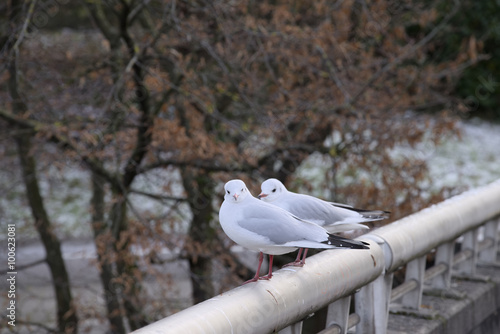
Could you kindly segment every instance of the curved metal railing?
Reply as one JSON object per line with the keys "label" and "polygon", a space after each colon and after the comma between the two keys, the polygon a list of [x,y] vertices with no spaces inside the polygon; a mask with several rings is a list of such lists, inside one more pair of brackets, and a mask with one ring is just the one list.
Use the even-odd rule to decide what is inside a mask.
{"label": "curved metal railing", "polygon": [[[303,318],[328,305],[326,325],[321,334],[332,333],[346,333],[347,329],[356,326],[356,333],[386,333],[389,308],[394,307],[419,311],[425,282],[430,287],[441,291],[450,290],[452,269],[454,274],[474,275],[477,262],[496,262],[500,208],[500,180],[483,187],[468,191],[364,235],[359,239],[370,243],[370,250],[328,250],[308,258],[307,265],[301,268],[289,267],[277,271],[271,281],[261,281],[239,287],[179,312],[136,331],[135,334],[158,333],[301,333]],[[393,272],[405,264],[406,270],[405,282],[392,290]],[[426,256],[435,249],[435,266],[425,270]],[[455,243],[458,237],[463,237],[460,253],[455,254]],[[355,297],[355,313],[349,314],[351,296]],[[482,241],[478,237],[480,228],[484,228]]]}

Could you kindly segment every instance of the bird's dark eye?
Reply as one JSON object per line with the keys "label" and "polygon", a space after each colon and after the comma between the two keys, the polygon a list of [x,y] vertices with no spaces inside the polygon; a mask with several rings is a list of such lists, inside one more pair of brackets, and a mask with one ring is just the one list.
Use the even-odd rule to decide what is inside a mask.
{"label": "bird's dark eye", "polygon": [[244,188],[243,189],[242,187],[241,192],[244,192]]}
{"label": "bird's dark eye", "polygon": [[227,194],[230,194],[230,192],[231,191],[227,190]]}
{"label": "bird's dark eye", "polygon": [[275,193],[277,189],[276,188],[271,191],[274,193]]}

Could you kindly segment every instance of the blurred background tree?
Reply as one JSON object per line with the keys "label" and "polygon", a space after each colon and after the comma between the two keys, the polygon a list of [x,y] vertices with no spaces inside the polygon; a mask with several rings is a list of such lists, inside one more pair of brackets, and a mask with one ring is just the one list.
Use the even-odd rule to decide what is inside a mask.
{"label": "blurred background tree", "polygon": [[465,68],[455,87],[455,94],[465,100],[471,115],[479,115],[496,121],[500,120],[499,102],[500,90],[500,37],[500,21],[493,19],[500,14],[500,3],[496,1],[465,1],[462,5],[463,10],[450,22],[449,32],[442,35],[441,40],[443,47],[449,54],[444,53],[443,56],[453,57],[458,54],[466,52],[471,60],[482,56],[483,60],[472,66]]}
{"label": "blurred background tree", "polygon": [[[496,49],[488,45],[497,38],[493,15],[479,29],[475,12],[468,17],[467,8],[476,6],[486,14],[494,4],[480,5],[473,2],[381,1],[375,2],[353,1],[156,1],[134,0],[128,1],[9,1],[1,5],[7,15],[2,22],[1,85],[7,88],[15,73],[18,95],[7,89],[1,90],[2,164],[16,169],[23,156],[9,147],[19,133],[29,133],[33,146],[27,155],[37,163],[39,174],[48,178],[50,168],[55,168],[61,183],[70,170],[79,170],[86,186],[73,198],[67,200],[89,207],[77,225],[89,224],[88,232],[93,238],[109,327],[113,333],[124,333],[161,318],[179,308],[169,297],[177,282],[161,269],[167,260],[160,255],[166,252],[189,263],[193,303],[200,302],[248,277],[242,258],[229,251],[232,246],[218,226],[217,215],[223,182],[236,177],[246,180],[255,195],[262,180],[277,176],[291,188],[360,207],[387,209],[394,220],[443,199],[448,189],[432,190],[425,160],[397,153],[399,149],[411,149],[425,140],[437,143],[457,132],[454,121],[471,110],[469,96],[475,80],[493,80],[485,89],[496,88],[494,71],[487,74],[482,68],[493,70]],[[491,93],[474,111],[496,110],[495,94]],[[70,236],[63,221],[47,228],[60,239]],[[80,319],[95,318],[95,311],[75,304]],[[153,281],[158,290],[152,294],[146,283]],[[44,201],[54,200],[46,194]]]}

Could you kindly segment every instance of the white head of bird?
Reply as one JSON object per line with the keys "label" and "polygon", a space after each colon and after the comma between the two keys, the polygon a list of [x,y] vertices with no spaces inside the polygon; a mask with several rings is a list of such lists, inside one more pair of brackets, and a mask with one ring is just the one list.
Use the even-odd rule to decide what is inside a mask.
{"label": "white head of bird", "polygon": [[261,192],[258,198],[266,202],[272,202],[288,191],[281,181],[278,180],[273,178],[270,178],[262,183],[261,186]]}
{"label": "white head of bird", "polygon": [[227,182],[224,187],[225,191],[225,195],[224,197],[225,201],[231,202],[234,203],[239,203],[243,201],[249,194],[249,191],[243,181],[238,179],[236,179]]}

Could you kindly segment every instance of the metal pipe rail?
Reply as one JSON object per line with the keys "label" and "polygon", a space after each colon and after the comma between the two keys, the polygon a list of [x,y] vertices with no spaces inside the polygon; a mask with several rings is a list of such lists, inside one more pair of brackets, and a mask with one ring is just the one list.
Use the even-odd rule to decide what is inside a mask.
{"label": "metal pipe rail", "polygon": [[[271,281],[261,281],[236,288],[135,331],[134,334],[165,333],[281,333],[301,333],[302,320],[323,307],[328,306],[326,326],[322,333],[346,333],[349,327],[356,326],[356,333],[386,333],[389,310],[393,301],[400,300],[402,307],[419,311],[425,283],[434,289],[450,289],[452,271],[467,275],[474,275],[477,261],[495,263],[497,254],[500,207],[500,180],[489,185],[469,191],[364,235],[358,238],[370,243],[370,250],[327,250],[309,258],[307,265],[301,268],[289,267],[277,271]],[[392,290],[393,272],[406,264],[406,279],[402,286]],[[435,249],[435,267],[425,270],[426,255]],[[455,240],[463,234],[462,253],[454,255]],[[348,315],[352,294],[355,298],[355,314]],[[484,225],[484,240],[481,244],[478,240],[478,229]]]}
{"label": "metal pipe rail", "polygon": [[239,287],[191,307],[136,331],[135,334],[152,333],[251,333],[271,333],[298,322],[305,318],[310,314],[340,298],[350,295],[379,276],[383,270],[383,261],[375,262],[375,258],[383,259],[382,249],[375,243],[371,242],[369,251],[334,250],[322,252],[307,259],[307,265],[301,268],[290,267],[277,271],[269,281],[261,281]]}

